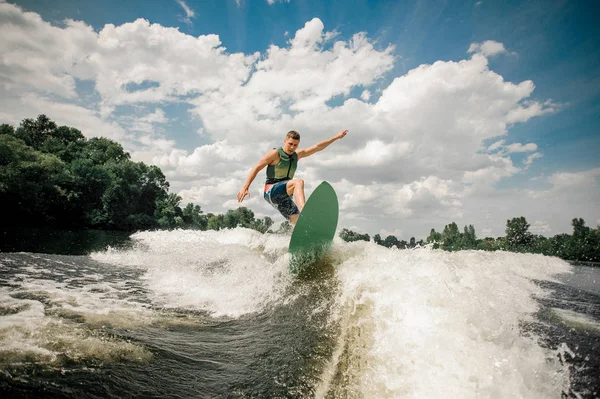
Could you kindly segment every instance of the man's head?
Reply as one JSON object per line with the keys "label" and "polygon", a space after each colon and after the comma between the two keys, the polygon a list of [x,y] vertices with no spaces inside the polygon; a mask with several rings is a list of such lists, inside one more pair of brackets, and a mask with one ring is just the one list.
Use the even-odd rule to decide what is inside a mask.
{"label": "man's head", "polygon": [[297,132],[292,130],[287,133],[285,138],[284,141],[283,149],[286,153],[290,154],[294,152],[298,147],[300,140],[300,136]]}

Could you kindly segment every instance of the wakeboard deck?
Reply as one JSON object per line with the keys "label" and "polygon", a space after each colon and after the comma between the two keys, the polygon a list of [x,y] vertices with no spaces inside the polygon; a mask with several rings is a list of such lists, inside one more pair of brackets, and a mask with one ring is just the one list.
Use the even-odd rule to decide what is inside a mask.
{"label": "wakeboard deck", "polygon": [[328,182],[324,181],[317,187],[307,201],[298,219],[292,234],[288,250],[290,254],[290,271],[294,274],[298,275],[306,272],[309,267],[319,261],[327,251],[331,245],[337,228],[339,209],[337,196],[333,188]]}

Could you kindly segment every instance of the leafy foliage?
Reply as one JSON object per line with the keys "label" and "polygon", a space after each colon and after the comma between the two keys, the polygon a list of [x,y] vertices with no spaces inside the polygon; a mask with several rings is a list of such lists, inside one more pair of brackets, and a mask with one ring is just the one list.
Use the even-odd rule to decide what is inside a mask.
{"label": "leafy foliage", "polygon": [[363,241],[369,241],[370,239],[369,235],[367,234],[360,234],[344,228],[339,234],[340,237],[345,241],[349,242],[362,240]]}
{"label": "leafy foliage", "polygon": [[89,227],[120,230],[148,229],[160,226],[159,219],[155,218],[156,208],[168,199],[168,183],[159,168],[131,161],[129,154],[125,152],[120,144],[105,138],[93,138],[87,141],[79,130],[65,126],[58,126],[43,114],[36,119],[24,119],[17,129],[7,125],[0,126],[0,200],[4,204],[1,225],[5,227],[22,226],[49,226],[65,228],[76,228]]}
{"label": "leafy foliage", "polygon": [[[435,249],[440,248],[449,251],[467,250],[471,249],[491,251],[500,250],[535,253],[558,257],[569,260],[588,261],[600,262],[600,227],[593,229],[585,226],[585,221],[580,218],[572,219],[573,235],[560,234],[550,238],[536,235],[529,232],[530,225],[524,216],[507,220],[506,231],[506,236],[497,238],[488,237],[481,239],[477,239],[473,225],[465,226],[462,233],[454,222],[445,226],[442,233],[437,232],[433,228],[425,241]],[[417,244],[413,236],[408,244],[399,240],[394,236],[389,236],[382,240],[380,235],[376,234],[373,238],[374,243],[390,248],[395,247],[402,249],[425,244],[420,240]],[[340,234],[341,238],[347,241],[354,241],[356,237],[362,237],[361,234],[344,229]]]}

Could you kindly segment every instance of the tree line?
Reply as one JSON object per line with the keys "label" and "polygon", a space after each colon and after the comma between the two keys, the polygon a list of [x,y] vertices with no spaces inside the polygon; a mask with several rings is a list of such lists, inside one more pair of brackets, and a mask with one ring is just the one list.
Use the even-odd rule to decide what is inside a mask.
{"label": "tree line", "polygon": [[[130,156],[119,143],[106,138],[96,138],[86,139],[78,129],[66,126],[59,126],[43,114],[34,119],[24,119],[17,128],[7,124],[0,125],[0,200],[2,212],[0,219],[0,227],[4,228],[44,226],[65,229],[83,229],[87,228],[130,231],[163,228],[221,229],[242,226],[264,232],[269,231],[273,224],[271,218],[255,219],[253,211],[243,207],[221,214],[203,213],[199,205],[188,204],[183,209],[180,205],[183,198],[169,192],[169,184],[159,167],[132,161]],[[276,232],[284,232],[292,230],[288,222],[284,222]]]}
{"label": "tree line", "polygon": [[[594,229],[587,226],[582,218],[576,218],[572,220],[573,234],[559,234],[549,238],[540,235],[532,234],[529,230],[530,226],[525,217],[520,216],[506,221],[505,237],[477,239],[473,225],[465,226],[462,233],[455,222],[446,225],[441,233],[432,229],[425,243],[422,239],[417,242],[413,236],[409,242],[399,240],[391,234],[382,240],[378,234],[373,237],[373,241],[378,244],[389,248],[394,247],[401,249],[412,248],[430,243],[434,249],[440,248],[447,251],[470,250],[484,250],[489,251],[504,250],[514,252],[538,253],[550,256],[556,256],[567,260],[600,262],[600,226]],[[339,234],[342,239],[349,242],[361,240],[370,241],[369,235],[357,233],[344,228]]]}

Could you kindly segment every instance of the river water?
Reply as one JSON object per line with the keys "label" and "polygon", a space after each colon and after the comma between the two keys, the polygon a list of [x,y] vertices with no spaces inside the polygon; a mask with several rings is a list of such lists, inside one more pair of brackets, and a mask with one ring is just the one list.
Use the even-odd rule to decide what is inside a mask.
{"label": "river water", "polygon": [[337,238],[329,255],[318,267],[319,273],[300,279],[288,273],[287,235],[263,234],[242,228],[222,231],[181,231],[143,232],[132,235],[127,246],[106,248],[83,256],[18,252],[0,252],[0,393],[2,397],[111,398],[134,397],[216,398],[600,398],[600,268],[570,265],[559,259],[530,254],[470,251],[452,253],[429,249],[395,250],[364,242],[346,243]]}

